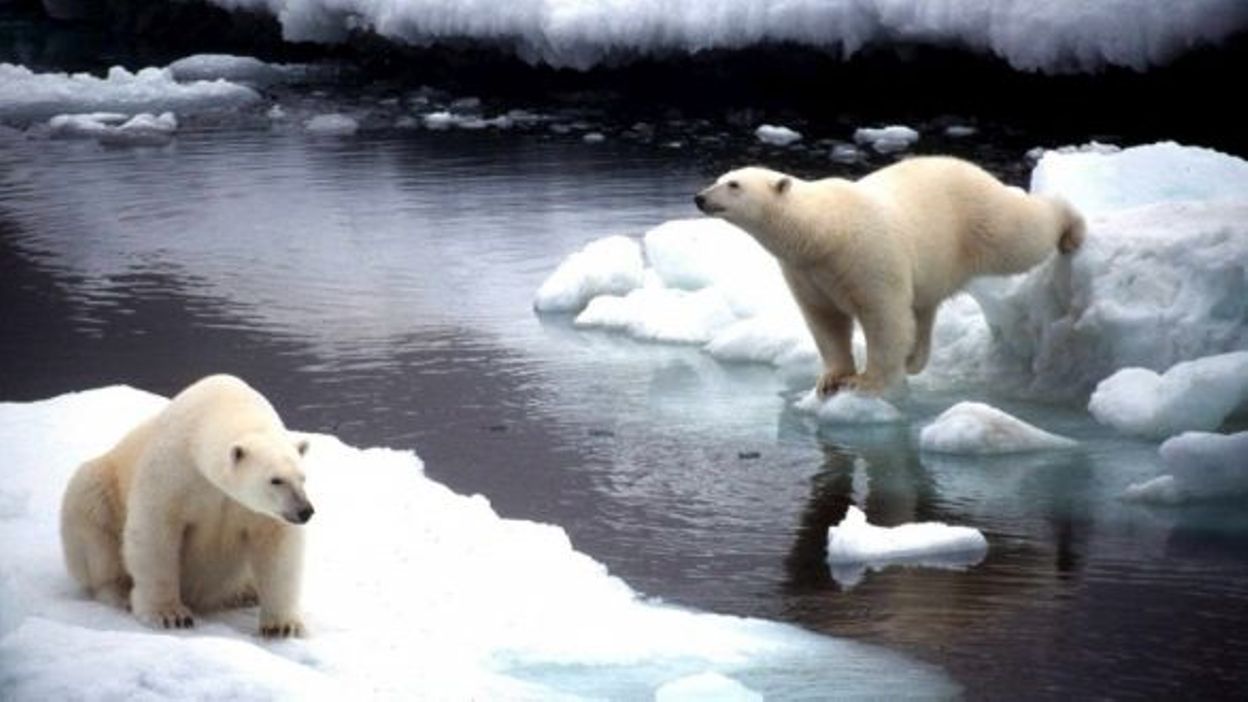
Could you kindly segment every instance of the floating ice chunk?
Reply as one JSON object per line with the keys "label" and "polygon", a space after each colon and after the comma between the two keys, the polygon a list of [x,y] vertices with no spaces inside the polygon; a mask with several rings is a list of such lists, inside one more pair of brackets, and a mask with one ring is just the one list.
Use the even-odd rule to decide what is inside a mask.
{"label": "floating ice chunk", "polygon": [[616,235],[593,241],[581,250],[568,256],[543,283],[536,293],[534,307],[538,312],[572,312],[581,310],[591,299],[600,295],[622,295],[642,286],[644,279],[644,266],[641,247],[636,240],[624,236]]}
{"label": "floating ice chunk", "polygon": [[833,146],[829,153],[829,158],[833,161],[839,163],[855,163],[863,159],[863,154],[858,148],[851,144],[840,143]]}
{"label": "floating ice chunk", "polygon": [[668,288],[639,288],[623,296],[604,295],[594,298],[574,320],[574,325],[581,328],[598,328],[621,331],[639,339],[658,342],[704,344],[710,341],[722,330],[739,319],[728,301],[717,287],[709,287],[694,291]]}
{"label": "floating ice chunk", "polygon": [[347,136],[355,134],[359,129],[359,122],[351,116],[339,113],[317,114],[304,123],[304,129],[313,134],[328,136]]}
{"label": "floating ice chunk", "polygon": [[1168,473],[1147,481],[1130,485],[1124,493],[1124,498],[1136,501],[1165,504],[1176,504],[1193,501],[1239,497],[1248,495],[1248,431],[1225,435],[1200,432],[1187,432],[1163,442],[1159,451]]}
{"label": "floating ice chunk", "polygon": [[479,130],[491,127],[502,129],[508,129],[515,125],[513,118],[505,114],[487,120],[477,115],[466,115],[444,110],[430,113],[423,116],[423,123],[426,128],[439,131],[454,128],[469,130]]}
{"label": "floating ice chunk", "polygon": [[730,677],[714,672],[706,672],[681,678],[664,684],[655,691],[654,702],[763,702],[763,696]]}
{"label": "floating ice chunk", "polygon": [[586,143],[603,143],[606,139],[605,135],[600,132],[588,132],[582,136],[582,141]]}
{"label": "floating ice chunk", "polygon": [[181,82],[222,79],[233,82],[257,85],[266,85],[279,82],[302,73],[298,68],[269,64],[252,57],[223,54],[197,54],[175,61],[167,66],[173,78]]}
{"label": "floating ice chunk", "polygon": [[793,406],[797,411],[816,417],[820,424],[834,425],[839,424],[870,424],[893,423],[904,421],[904,416],[895,406],[881,398],[843,390],[825,399],[820,399],[813,389],[795,402]]}
{"label": "floating ice chunk", "polygon": [[870,525],[863,510],[851,505],[841,523],[828,529],[827,557],[834,578],[843,585],[852,586],[860,582],[867,569],[880,569],[893,564],[952,569],[963,569],[979,563],[987,554],[988,544],[982,533],[973,528],[934,522],[904,524],[896,527],[881,527]]}
{"label": "floating ice chunk", "polygon": [[443,130],[450,129],[460,119],[455,115],[448,111],[437,111],[423,116],[423,123],[426,128],[434,130]]}
{"label": "floating ice chunk", "polygon": [[23,123],[47,119],[56,114],[103,112],[134,114],[142,112],[157,113],[168,111],[183,113],[233,109],[259,101],[260,95],[250,88],[222,80],[178,83],[167,69],[145,68],[134,74],[121,67],[113,67],[103,79],[89,74],[35,73],[22,66],[0,63],[0,121]]}
{"label": "floating ice chunk", "polygon": [[1050,433],[1018,419],[999,409],[983,403],[963,401],[945,411],[932,423],[922,429],[919,443],[922,450],[942,453],[965,454],[997,454],[1068,448],[1077,444],[1073,440]]}
{"label": "floating ice chunk", "polygon": [[1129,368],[1121,370],[1098,384],[1089,402],[1089,410],[1100,423],[1112,426],[1123,433],[1152,438],[1161,438],[1192,430],[1214,430],[1236,410],[1248,404],[1248,351],[1240,351],[1178,363],[1162,374],[1143,368]]}
{"label": "floating ice chunk", "polygon": [[1248,195],[1248,161],[1206,148],[1182,146],[1171,141],[1122,149],[1093,143],[1087,147],[1046,152],[1032,172],[1030,189],[1034,193],[1059,194],[1071,202],[1087,217],[1105,212],[1165,202],[1228,199],[1244,200]]}
{"label": "floating ice chunk", "polygon": [[802,140],[802,135],[798,132],[787,127],[763,124],[755,130],[755,135],[758,141],[768,144],[778,146],[787,146]]}
{"label": "floating ice chunk", "polygon": [[820,359],[813,338],[799,315],[760,315],[735,322],[716,335],[706,346],[706,351],[716,358],[725,361],[765,363],[779,367],[801,364],[815,369]]}
{"label": "floating ice chunk", "polygon": [[177,119],[172,113],[166,112],[159,115],[142,113],[129,118],[125,115],[117,113],[100,113],[57,115],[49,120],[51,135],[55,137],[80,138],[93,138],[103,143],[113,145],[161,145],[168,142],[178,127]]}
{"label": "floating ice chunk", "polygon": [[966,138],[974,135],[979,131],[976,127],[965,125],[950,125],[944,129],[944,134],[952,138]]}
{"label": "floating ice chunk", "polygon": [[266,112],[266,116],[273,121],[280,121],[286,119],[287,115],[283,107],[279,104],[275,104]]}
{"label": "floating ice chunk", "polygon": [[881,128],[860,128],[855,131],[853,137],[855,142],[859,144],[870,144],[875,151],[886,154],[904,151],[910,148],[919,138],[919,133],[914,129],[904,126],[893,125]]}

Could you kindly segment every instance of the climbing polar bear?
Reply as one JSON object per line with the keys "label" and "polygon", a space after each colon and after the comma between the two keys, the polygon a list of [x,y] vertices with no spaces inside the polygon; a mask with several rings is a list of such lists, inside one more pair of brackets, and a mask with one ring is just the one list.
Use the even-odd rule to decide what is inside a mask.
{"label": "climbing polar bear", "polygon": [[[971,163],[947,157],[921,157],[898,162],[854,182],[837,178],[808,181],[757,166],[728,172],[694,198],[699,210],[741,227],[776,257],[815,340],[825,368],[816,388],[823,397],[844,388],[878,395],[904,376],[903,369],[916,374],[927,364],[935,315],[939,304],[975,275],[1020,273],[1043,261],[1051,251],[1072,252],[1081,245],[1086,229],[1082,218],[1067,202],[1010,188]],[[857,373],[851,347],[853,319],[860,323],[868,346],[865,371]]]}
{"label": "climbing polar bear", "polygon": [[200,380],[177,395],[163,411],[136,427],[108,452],[82,465],[70,481],[61,507],[61,536],[68,570],[96,599],[132,610],[137,618],[152,626],[184,628],[193,625],[192,612],[259,603],[261,633],[266,636],[302,635],[299,607],[304,525],[314,512],[306,496],[300,461],[308,442],[293,440],[267,399],[236,377],[217,374]]}

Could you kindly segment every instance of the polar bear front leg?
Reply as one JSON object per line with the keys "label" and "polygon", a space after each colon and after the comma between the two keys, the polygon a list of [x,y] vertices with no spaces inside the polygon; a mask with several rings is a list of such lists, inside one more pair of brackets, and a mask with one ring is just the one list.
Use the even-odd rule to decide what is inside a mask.
{"label": "polar bear front leg", "polygon": [[280,637],[303,636],[304,630],[299,605],[303,555],[303,534],[301,529],[293,527],[278,529],[255,540],[251,553],[251,565],[260,607],[260,632],[263,637]]}
{"label": "polar bear front leg", "polygon": [[930,357],[931,339],[937,308],[934,306],[930,308],[922,308],[914,310],[916,328],[913,348],[906,360],[907,373],[916,374],[924,369]]}
{"label": "polar bear front leg", "polygon": [[133,510],[125,526],[122,547],[124,560],[134,583],[130,596],[131,609],[137,618],[150,626],[168,628],[191,628],[194,623],[191,611],[183,604],[180,594],[180,554],[186,526],[178,523],[146,515],[140,510]]}
{"label": "polar bear front leg", "polygon": [[903,372],[906,360],[914,345],[916,324],[914,314],[907,303],[892,302],[863,309],[859,318],[865,337],[867,349],[867,363],[864,373],[846,379],[844,386],[854,391],[867,394],[882,394]]}

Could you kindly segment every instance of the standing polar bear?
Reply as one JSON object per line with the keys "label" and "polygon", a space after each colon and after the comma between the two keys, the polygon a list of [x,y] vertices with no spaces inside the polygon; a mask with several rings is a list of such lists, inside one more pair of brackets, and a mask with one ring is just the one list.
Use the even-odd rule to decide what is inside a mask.
{"label": "standing polar bear", "polygon": [[[1043,260],[1054,250],[1070,254],[1081,245],[1086,230],[1082,217],[1063,200],[1032,195],[1005,185],[975,165],[949,157],[912,158],[877,171],[855,182],[837,178],[808,181],[756,166],[728,172],[694,198],[698,209],[743,228],[775,257],[813,335],[825,368],[816,388],[822,397],[844,388],[878,395],[904,376],[903,369],[916,374],[926,366],[937,307],[975,275],[1022,273]],[[862,325],[867,347],[866,369],[858,374],[852,353],[852,320]]]}
{"label": "standing polar bear", "polygon": [[268,400],[241,380],[224,374],[201,379],[177,395],[163,411],[136,427],[108,452],[82,465],[69,482],[62,505],[61,532],[67,569],[96,599],[132,610],[137,618],[152,626],[184,628],[193,625],[192,610],[205,611],[259,602],[261,633],[266,636],[302,635],[299,604],[304,525],[314,512],[306,496],[300,461],[308,442],[293,440]]}

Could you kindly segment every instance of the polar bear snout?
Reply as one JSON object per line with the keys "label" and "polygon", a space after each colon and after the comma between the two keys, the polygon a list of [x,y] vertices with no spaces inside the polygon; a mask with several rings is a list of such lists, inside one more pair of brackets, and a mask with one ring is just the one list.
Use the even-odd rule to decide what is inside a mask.
{"label": "polar bear snout", "polygon": [[302,508],[296,513],[295,518],[292,522],[299,524],[306,524],[311,518],[316,510],[309,504]]}
{"label": "polar bear snout", "polygon": [[697,194],[693,198],[696,206],[702,213],[709,215],[714,215],[724,210],[723,207],[713,202],[708,195],[709,188]]}

